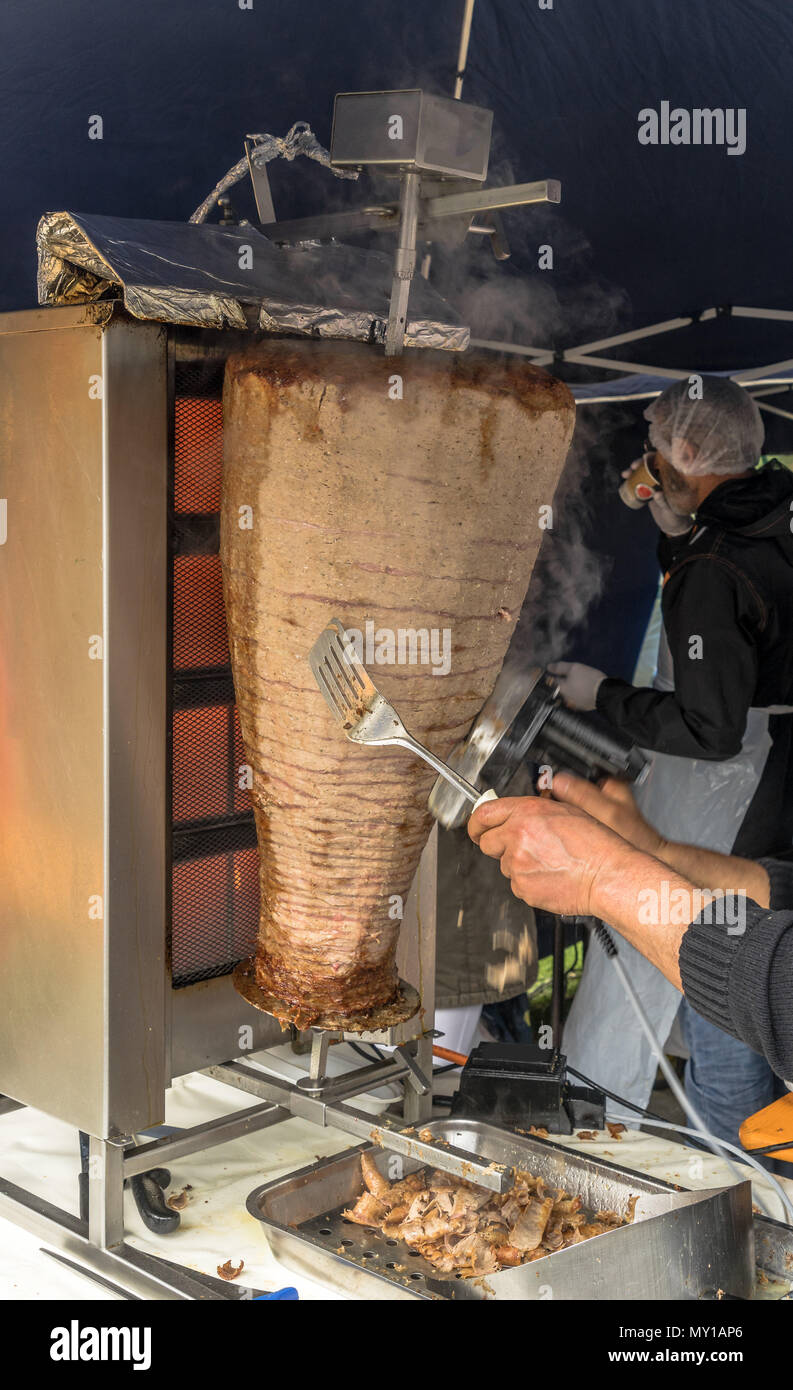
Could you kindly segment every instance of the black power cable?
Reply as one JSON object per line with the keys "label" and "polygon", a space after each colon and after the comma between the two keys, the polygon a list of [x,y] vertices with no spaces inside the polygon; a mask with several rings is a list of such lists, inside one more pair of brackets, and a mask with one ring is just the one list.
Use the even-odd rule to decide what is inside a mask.
{"label": "black power cable", "polygon": [[793,1151],[793,1139],[789,1139],[783,1142],[758,1148],[748,1148],[742,1144],[742,1147],[747,1154],[754,1157],[761,1156],[766,1156],[785,1149]]}
{"label": "black power cable", "polygon": [[[587,1085],[601,1091],[611,1099],[646,1118],[651,1122],[656,1119],[660,1122],[667,1123],[664,1118],[647,1109],[643,1108],[608,1090],[567,1064],[566,1070],[573,1076]],[[754,1157],[763,1157],[785,1149],[793,1150],[793,1138],[783,1142],[758,1148],[747,1148],[744,1144],[742,1147],[746,1153]],[[692,1137],[691,1141],[698,1147],[704,1148],[706,1146]]]}
{"label": "black power cable", "polygon": [[663,1117],[647,1109],[627,1100],[623,1097],[607,1089],[598,1083],[587,1077],[566,1063],[566,1071],[584,1084],[601,1092],[610,1099],[615,1101],[651,1121],[655,1120],[662,1121]]}
{"label": "black power cable", "polygon": [[368,1044],[367,1046],[371,1047],[374,1054],[374,1058],[371,1052],[364,1051],[363,1047],[354,1042],[350,1041],[349,1045],[355,1053],[371,1064],[372,1060],[384,1061],[383,1055],[375,1044]]}

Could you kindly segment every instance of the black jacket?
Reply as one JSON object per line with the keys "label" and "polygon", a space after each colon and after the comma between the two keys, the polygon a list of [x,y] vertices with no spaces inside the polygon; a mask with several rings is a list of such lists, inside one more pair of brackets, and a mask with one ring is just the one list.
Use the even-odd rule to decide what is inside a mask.
{"label": "black jacket", "polygon": [[597,709],[644,748],[686,757],[721,760],[739,753],[749,709],[793,704],[793,475],[775,460],[748,476],[724,481],[704,500],[691,531],[682,537],[661,537],[658,554],[665,575],[662,598],[663,620],[674,666],[675,692],[636,688],[617,678],[603,681],[598,692]]}

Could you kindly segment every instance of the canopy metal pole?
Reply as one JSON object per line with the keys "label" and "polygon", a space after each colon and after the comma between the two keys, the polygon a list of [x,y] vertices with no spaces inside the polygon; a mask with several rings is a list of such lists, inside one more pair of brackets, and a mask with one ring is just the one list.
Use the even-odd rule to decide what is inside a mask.
{"label": "canopy metal pole", "polygon": [[763,367],[734,372],[731,378],[741,384],[784,370],[788,370],[793,367],[793,358],[773,363]]}
{"label": "canopy metal pole", "polygon": [[588,353],[624,343],[638,340],[645,337],[654,336],[688,326],[698,322],[710,320],[718,316],[717,308],[709,308],[696,315],[683,316],[652,324],[642,329],[634,330],[603,339],[581,344],[566,351],[574,351],[578,353]]}
{"label": "canopy metal pole", "polygon": [[661,393],[660,389],[632,394],[599,396],[576,399],[575,403],[577,408],[590,405],[599,404],[626,403],[624,402],[647,400],[657,398]]}
{"label": "canopy metal pole", "polygon": [[793,420],[793,412],[787,411],[777,407],[767,404],[758,399],[757,403],[760,410],[780,416],[789,420]]}
{"label": "canopy metal pole", "polygon": [[574,350],[563,354],[563,360],[576,365],[590,365],[616,371],[627,371],[640,374],[679,379],[687,378],[693,374],[694,369],[677,369],[612,359],[601,359],[596,356],[582,353]]}
{"label": "canopy metal pole", "polygon": [[[549,366],[558,361],[597,367],[607,371],[644,375],[679,380],[697,374],[693,369],[677,369],[615,359],[603,359],[592,351],[676,330],[714,319],[724,312],[736,317],[785,321],[793,321],[793,311],[773,310],[730,306],[726,310],[710,307],[696,314],[663,321],[639,329],[567,348],[557,352],[535,346],[472,338],[471,346],[528,357],[537,365]],[[791,384],[776,374],[793,368],[793,358],[758,367],[735,371],[730,378],[740,385],[779,384],[786,386]],[[656,397],[659,390],[619,396],[588,397],[576,404],[594,404]],[[775,407],[762,407],[788,418],[788,413]]]}
{"label": "canopy metal pole", "polygon": [[[661,393],[661,389],[656,389],[617,395],[611,394],[600,396],[588,396],[576,400],[576,406],[617,403],[657,398]],[[793,381],[785,380],[779,384],[771,386],[762,386],[761,390],[755,390],[749,393],[755,398],[765,395],[787,392],[793,388]],[[752,386],[759,384],[753,381]],[[758,398],[758,406],[762,404]]]}
{"label": "canopy metal pole", "polygon": [[731,316],[736,317],[785,321],[789,321],[793,320],[793,311],[775,310],[738,306],[731,307]]}
{"label": "canopy metal pole", "polygon": [[458,100],[461,98],[466,66],[475,0],[465,0],[465,4],[458,53],[456,77],[453,98]]}
{"label": "canopy metal pole", "polygon": [[[555,354],[547,347],[539,347],[517,343],[502,342],[497,339],[472,338],[470,345],[532,358],[538,366],[546,367],[555,361],[568,361],[580,367],[601,367],[605,371],[627,371],[652,377],[665,377],[680,379],[693,375],[693,367],[686,371],[671,367],[648,366],[640,361],[624,361],[609,357],[593,357],[594,350],[664,334],[717,318],[722,311],[712,306],[697,313],[677,318],[670,318],[627,332],[562,349]],[[793,367],[793,359],[736,372],[731,379],[740,383],[772,378],[772,374]],[[737,318],[765,318],[782,321],[793,320],[793,310],[777,309],[747,309],[732,306],[728,313]],[[617,396],[607,396],[606,400],[618,400]],[[627,396],[621,399],[640,399]],[[594,405],[594,398],[586,402]]]}
{"label": "canopy metal pole", "polygon": [[509,352],[513,354],[539,358],[546,360],[551,356],[546,348],[512,343],[506,343],[496,340],[485,340],[471,337],[469,345],[499,352]]}

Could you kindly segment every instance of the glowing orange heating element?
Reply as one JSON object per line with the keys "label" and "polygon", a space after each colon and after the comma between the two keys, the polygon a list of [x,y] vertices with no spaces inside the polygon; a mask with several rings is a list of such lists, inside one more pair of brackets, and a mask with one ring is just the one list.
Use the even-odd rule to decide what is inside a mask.
{"label": "glowing orange heating element", "polygon": [[[173,978],[178,983],[223,972],[251,950],[259,915],[258,854],[254,847],[234,847],[234,819],[251,810],[250,779],[235,705],[215,696],[204,680],[228,680],[229,652],[219,558],[212,550],[212,531],[220,509],[223,443],[222,402],[218,397],[195,395],[175,398],[173,505],[177,537],[197,535],[202,553],[175,553],[172,571],[172,663],[176,682],[184,681],[182,692],[175,698],[172,722],[172,819],[179,834],[210,826],[210,836],[192,858],[190,843],[174,856],[171,891],[171,951]],[[200,703],[203,692],[212,703]]]}
{"label": "glowing orange heating element", "polygon": [[218,513],[220,509],[223,437],[222,404],[221,400],[180,397],[175,400],[174,419],[174,510],[183,513]]}

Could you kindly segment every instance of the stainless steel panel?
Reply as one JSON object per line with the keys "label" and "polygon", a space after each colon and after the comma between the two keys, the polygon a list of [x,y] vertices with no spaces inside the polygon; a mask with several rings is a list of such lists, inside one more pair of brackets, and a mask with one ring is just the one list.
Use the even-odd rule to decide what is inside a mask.
{"label": "stainless steel panel", "polygon": [[100,1137],[111,1137],[162,1119],[164,1076],[165,741],[166,389],[163,329],[114,321],[106,306],[5,315],[0,333],[0,496],[7,498],[8,534],[0,553],[0,879],[0,1090]]}
{"label": "stainless steel panel", "polygon": [[52,307],[43,307],[0,314],[0,336],[39,332],[51,332],[55,329],[80,328],[92,325],[101,326],[118,317],[119,306],[110,302],[77,304],[73,306],[60,306],[55,317]]}
{"label": "stainless steel panel", "polygon": [[168,992],[171,1037],[169,1079],[243,1056],[250,1052],[284,1043],[289,1036],[272,1016],[253,1008],[234,989],[231,976],[223,976]]}
{"label": "stainless steel panel", "polygon": [[[334,1285],[368,1298],[440,1297],[446,1299],[554,1299],[687,1300],[719,1288],[743,1298],[751,1295],[754,1271],[750,1183],[706,1192],[680,1192],[670,1184],[565,1150],[549,1141],[526,1139],[475,1121],[432,1121],[432,1134],[481,1158],[525,1168],[579,1197],[590,1211],[608,1207],[624,1214],[631,1196],[639,1194],[648,1215],[643,1219],[531,1263],[479,1279],[443,1278],[420,1256],[411,1253],[403,1243],[387,1241],[381,1233],[345,1223],[340,1213],[362,1190],[359,1157],[365,1145],[255,1189],[246,1202],[250,1213],[262,1221],[273,1252],[288,1267],[318,1273]],[[393,1156],[371,1149],[381,1170],[393,1177]],[[403,1172],[421,1166],[406,1159]]]}
{"label": "stainless steel panel", "polygon": [[164,941],[168,885],[166,855],[168,820],[166,737],[167,707],[167,570],[168,402],[165,327],[112,321],[103,335],[104,431],[104,607],[105,619],[104,714],[106,815],[105,834],[105,984],[106,1068],[102,1134],[110,1137],[140,1129],[164,1119],[166,962]]}
{"label": "stainless steel panel", "polygon": [[50,330],[0,334],[0,495],[8,499],[8,535],[0,554],[0,924],[3,958],[0,974],[0,1089],[25,1102],[99,1133],[102,1129],[104,1029],[104,922],[89,915],[92,896],[104,897],[103,665],[89,656],[90,638],[103,633],[103,404],[88,393],[91,377],[102,378],[102,334],[99,327],[59,330],[50,311]]}

